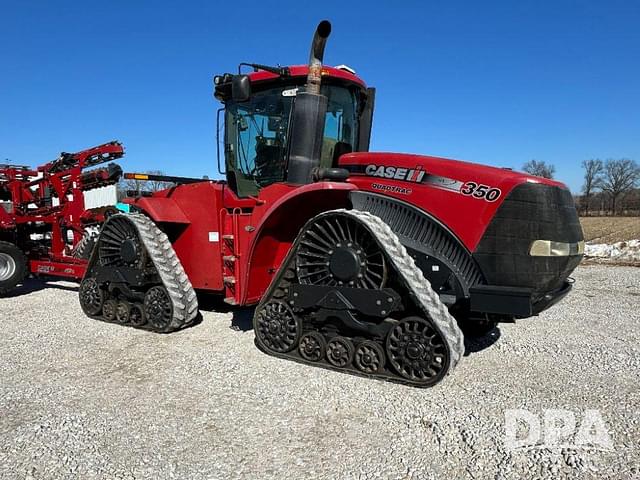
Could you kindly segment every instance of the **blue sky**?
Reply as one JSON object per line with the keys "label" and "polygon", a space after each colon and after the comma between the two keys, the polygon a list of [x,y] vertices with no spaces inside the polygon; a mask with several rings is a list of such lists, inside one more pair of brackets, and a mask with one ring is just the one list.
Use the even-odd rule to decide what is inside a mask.
{"label": "blue sky", "polygon": [[127,146],[127,155],[121,163],[126,170],[160,169],[173,175],[216,176],[215,113],[219,106],[212,96],[212,75],[235,70],[239,61],[273,64],[300,64],[307,60],[310,37],[318,21],[327,17],[334,25],[325,56],[327,65],[348,64],[378,91],[371,150],[422,153],[516,168],[533,158],[556,164],[556,176],[576,191],[581,184],[580,162],[585,158],[640,158],[640,1],[454,1],[286,2],[104,1],[0,1],[0,160],[33,165],[52,159],[61,150],[72,151],[117,138]]}

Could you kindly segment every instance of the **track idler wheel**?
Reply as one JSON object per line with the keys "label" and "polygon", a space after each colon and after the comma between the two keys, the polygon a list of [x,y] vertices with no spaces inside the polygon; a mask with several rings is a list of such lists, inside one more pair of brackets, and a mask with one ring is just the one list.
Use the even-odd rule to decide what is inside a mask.
{"label": "track idler wheel", "polygon": [[448,368],[447,361],[448,357],[446,347],[441,337],[426,320],[418,317],[407,317],[392,327],[387,336],[386,345],[387,355],[391,364],[398,373],[405,378],[422,386],[433,384],[440,380]]}
{"label": "track idler wheel", "polygon": [[299,346],[299,353],[306,360],[315,362],[319,361],[324,357],[326,348],[326,342],[322,334],[318,332],[309,332],[302,336]]}
{"label": "track idler wheel", "polygon": [[265,349],[278,353],[283,353],[291,351],[297,346],[301,333],[301,328],[300,321],[296,316],[288,305],[282,301],[272,300],[264,305],[257,314],[256,337],[260,343]]}
{"label": "track idler wheel", "polygon": [[354,365],[362,372],[368,374],[374,374],[380,372],[384,368],[385,362],[385,355],[382,347],[373,341],[364,341],[357,346],[354,357]]}
{"label": "track idler wheel", "polygon": [[94,278],[87,278],[80,283],[79,290],[80,305],[85,314],[92,316],[99,315],[103,308],[105,293],[99,286]]}
{"label": "track idler wheel", "polygon": [[149,325],[155,330],[160,331],[164,331],[170,326],[173,316],[173,306],[166,288],[161,286],[155,286],[148,290],[144,298],[144,315],[148,321]]}
{"label": "track idler wheel", "polygon": [[327,343],[326,353],[327,359],[329,363],[337,367],[343,368],[351,364],[354,354],[354,348],[352,343],[349,339],[339,336],[335,336]]}
{"label": "track idler wheel", "polygon": [[102,310],[103,312],[103,316],[106,321],[112,322],[116,320],[118,303],[116,300],[110,299],[104,302]]}

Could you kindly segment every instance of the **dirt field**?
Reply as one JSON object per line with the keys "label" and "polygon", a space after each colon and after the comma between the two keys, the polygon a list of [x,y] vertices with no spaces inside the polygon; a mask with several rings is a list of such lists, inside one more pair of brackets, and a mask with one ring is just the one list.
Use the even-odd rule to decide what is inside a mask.
{"label": "dirt field", "polygon": [[640,217],[582,217],[580,218],[584,233],[585,241],[596,243],[612,243],[636,239],[640,239]]}

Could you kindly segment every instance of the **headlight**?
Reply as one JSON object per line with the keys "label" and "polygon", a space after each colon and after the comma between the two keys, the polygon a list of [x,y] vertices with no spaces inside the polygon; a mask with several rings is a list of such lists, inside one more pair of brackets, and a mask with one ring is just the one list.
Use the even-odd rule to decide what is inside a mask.
{"label": "headlight", "polygon": [[535,256],[552,257],[559,256],[582,255],[584,252],[584,241],[573,243],[569,243],[546,240],[535,240],[530,247],[530,255]]}

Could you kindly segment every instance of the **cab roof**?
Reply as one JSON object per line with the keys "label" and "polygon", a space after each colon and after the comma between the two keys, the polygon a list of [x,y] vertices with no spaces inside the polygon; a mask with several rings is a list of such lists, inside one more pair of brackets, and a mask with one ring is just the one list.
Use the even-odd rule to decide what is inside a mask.
{"label": "cab roof", "polygon": [[[326,75],[338,79],[353,83],[365,89],[366,85],[362,79],[346,70],[328,66],[322,66],[322,76]],[[280,77],[276,74],[262,70],[248,73],[249,78],[252,83],[276,79]],[[308,73],[308,65],[298,65],[288,67],[290,76],[293,77],[306,77]]]}

